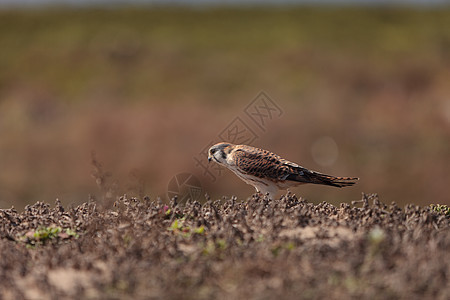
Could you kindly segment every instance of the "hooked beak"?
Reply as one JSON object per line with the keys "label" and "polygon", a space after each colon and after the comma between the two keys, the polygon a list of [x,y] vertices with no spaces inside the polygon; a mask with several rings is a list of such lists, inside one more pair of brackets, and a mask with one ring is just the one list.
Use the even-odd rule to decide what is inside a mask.
{"label": "hooked beak", "polygon": [[208,158],[208,162],[210,162],[212,158],[210,155]]}

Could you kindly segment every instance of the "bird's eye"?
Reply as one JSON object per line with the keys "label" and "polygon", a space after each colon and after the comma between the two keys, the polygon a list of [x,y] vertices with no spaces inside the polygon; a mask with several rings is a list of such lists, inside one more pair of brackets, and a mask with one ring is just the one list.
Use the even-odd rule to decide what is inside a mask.
{"label": "bird's eye", "polygon": [[215,153],[217,149],[211,149],[210,152],[212,154],[214,154]]}

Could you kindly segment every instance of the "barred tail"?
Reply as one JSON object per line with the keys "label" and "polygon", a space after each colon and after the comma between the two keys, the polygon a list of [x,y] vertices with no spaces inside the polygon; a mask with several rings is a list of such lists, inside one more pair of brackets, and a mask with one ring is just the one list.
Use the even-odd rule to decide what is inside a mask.
{"label": "barred tail", "polygon": [[354,185],[360,178],[354,177],[339,177],[323,174],[317,172],[311,171],[304,169],[299,174],[293,175],[288,176],[287,180],[291,180],[304,183],[308,183],[326,185],[337,187],[341,188]]}
{"label": "barred tail", "polygon": [[318,181],[317,184],[329,185],[331,186],[338,187],[340,188],[354,185],[359,179],[360,178],[354,177],[338,177],[319,174],[322,176],[318,176],[319,183]]}

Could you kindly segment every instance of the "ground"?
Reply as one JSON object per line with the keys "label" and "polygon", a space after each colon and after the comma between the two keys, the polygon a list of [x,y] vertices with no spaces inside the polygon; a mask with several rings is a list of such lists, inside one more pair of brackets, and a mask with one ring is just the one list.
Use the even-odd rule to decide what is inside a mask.
{"label": "ground", "polygon": [[226,198],[214,201],[179,203],[174,199],[168,204],[146,197],[142,200],[124,196],[112,204],[95,200],[70,208],[65,208],[57,201],[54,207],[41,202],[28,206],[20,213],[13,208],[0,210],[0,250],[2,254],[0,273],[0,288],[2,299],[157,299],[295,299],[352,298],[387,299],[448,299],[450,295],[450,226],[449,212],[447,207],[406,205],[403,209],[395,204],[385,205],[374,195],[363,195],[363,200],[337,207],[325,202],[314,205],[289,193],[276,200],[269,200],[256,195],[244,201]]}

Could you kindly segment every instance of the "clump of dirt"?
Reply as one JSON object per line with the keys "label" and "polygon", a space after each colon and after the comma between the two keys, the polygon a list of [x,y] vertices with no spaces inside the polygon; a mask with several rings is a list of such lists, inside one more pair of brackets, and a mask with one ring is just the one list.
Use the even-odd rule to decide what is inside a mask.
{"label": "clump of dirt", "polygon": [[4,299],[80,298],[87,299],[149,299],[156,298],[175,299],[257,299],[340,298],[358,297],[382,299],[397,298],[421,298],[448,299],[450,295],[450,226],[450,215],[430,207],[385,205],[374,196],[363,195],[362,207],[342,203],[339,208],[325,202],[315,205],[288,193],[276,201],[255,195],[243,203],[234,198],[201,203],[194,201],[180,205],[175,198],[168,204],[156,200],[121,197],[110,209],[102,209],[94,202],[85,203],[77,207],[66,209],[57,201],[55,207],[39,202],[26,208],[20,213],[13,209],[0,210],[0,291]]}

